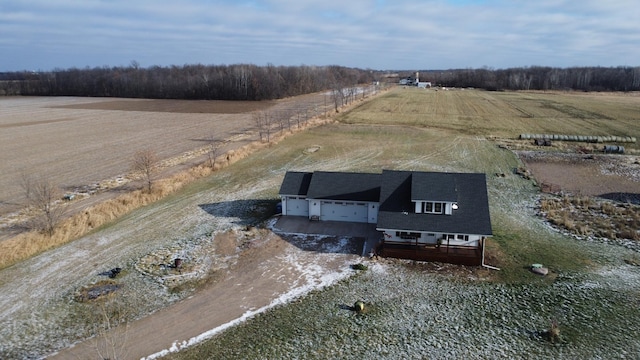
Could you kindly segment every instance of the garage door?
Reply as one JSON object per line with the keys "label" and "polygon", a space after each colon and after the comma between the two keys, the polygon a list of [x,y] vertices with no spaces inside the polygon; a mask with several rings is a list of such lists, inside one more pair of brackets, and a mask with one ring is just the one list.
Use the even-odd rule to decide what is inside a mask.
{"label": "garage door", "polygon": [[304,216],[309,217],[309,204],[307,200],[303,198],[287,198],[286,210],[287,214],[285,215],[296,216]]}
{"label": "garage door", "polygon": [[366,203],[342,202],[323,201],[321,211],[321,220],[328,221],[362,222],[367,222],[368,207]]}

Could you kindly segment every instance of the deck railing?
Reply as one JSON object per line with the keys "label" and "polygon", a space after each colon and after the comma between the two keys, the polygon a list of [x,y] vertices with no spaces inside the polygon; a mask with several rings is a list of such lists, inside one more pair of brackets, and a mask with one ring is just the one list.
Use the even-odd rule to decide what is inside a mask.
{"label": "deck railing", "polygon": [[417,245],[395,244],[386,243],[381,246],[381,255],[386,257],[401,258],[423,261],[434,261],[468,265],[480,265],[482,262],[482,244],[477,247],[452,246],[442,245]]}

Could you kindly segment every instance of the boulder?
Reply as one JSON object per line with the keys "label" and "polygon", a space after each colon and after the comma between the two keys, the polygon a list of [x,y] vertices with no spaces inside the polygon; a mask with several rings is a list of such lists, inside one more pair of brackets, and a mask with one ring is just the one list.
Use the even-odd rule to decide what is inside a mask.
{"label": "boulder", "polygon": [[544,267],[542,264],[532,264],[530,269],[531,271],[532,272],[539,275],[544,276],[548,274],[548,268]]}

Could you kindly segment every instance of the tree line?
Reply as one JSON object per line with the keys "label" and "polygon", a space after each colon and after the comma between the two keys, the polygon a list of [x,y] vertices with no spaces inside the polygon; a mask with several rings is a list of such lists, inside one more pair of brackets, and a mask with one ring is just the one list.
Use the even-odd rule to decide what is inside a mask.
{"label": "tree line", "polygon": [[[141,68],[134,60],[129,66],[59,69],[47,72],[10,72],[0,73],[0,95],[73,96],[115,97],[136,98],[218,100],[270,100],[327,90],[338,91],[384,78],[385,72],[335,66],[260,66],[249,64],[223,65],[191,65]],[[420,70],[421,78],[437,85],[455,87],[471,87],[489,90],[566,90],[589,91],[640,91],[640,67],[580,67],[562,68],[534,66],[527,67],[500,69],[485,68],[474,69]],[[414,74],[404,71],[405,76]]]}
{"label": "tree line", "polygon": [[640,67],[583,67],[561,68],[534,66],[529,67],[502,69],[497,70],[488,68],[474,69],[460,69],[440,71],[420,71],[420,78],[442,86],[459,87],[471,87],[489,90],[566,90],[589,91],[640,91]]}
{"label": "tree line", "polygon": [[48,72],[17,72],[0,74],[0,95],[67,96],[119,97],[130,98],[181,99],[208,100],[269,100],[346,87],[364,83],[370,83],[374,77],[372,71],[336,66],[259,66],[248,64],[226,65],[192,65],[142,68],[135,61],[125,67],[109,67],[58,69]]}

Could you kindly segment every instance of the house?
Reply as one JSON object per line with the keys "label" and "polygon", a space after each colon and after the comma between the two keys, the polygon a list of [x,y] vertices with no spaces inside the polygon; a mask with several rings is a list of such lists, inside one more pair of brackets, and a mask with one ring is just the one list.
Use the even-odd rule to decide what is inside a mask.
{"label": "house", "polygon": [[382,174],[335,172],[286,172],[279,193],[282,200],[282,216],[303,216],[311,220],[357,222],[375,224],[381,236],[380,255],[419,260],[449,262],[480,266],[483,259],[485,238],[492,235],[485,174],[473,173],[451,173],[383,170]]}

